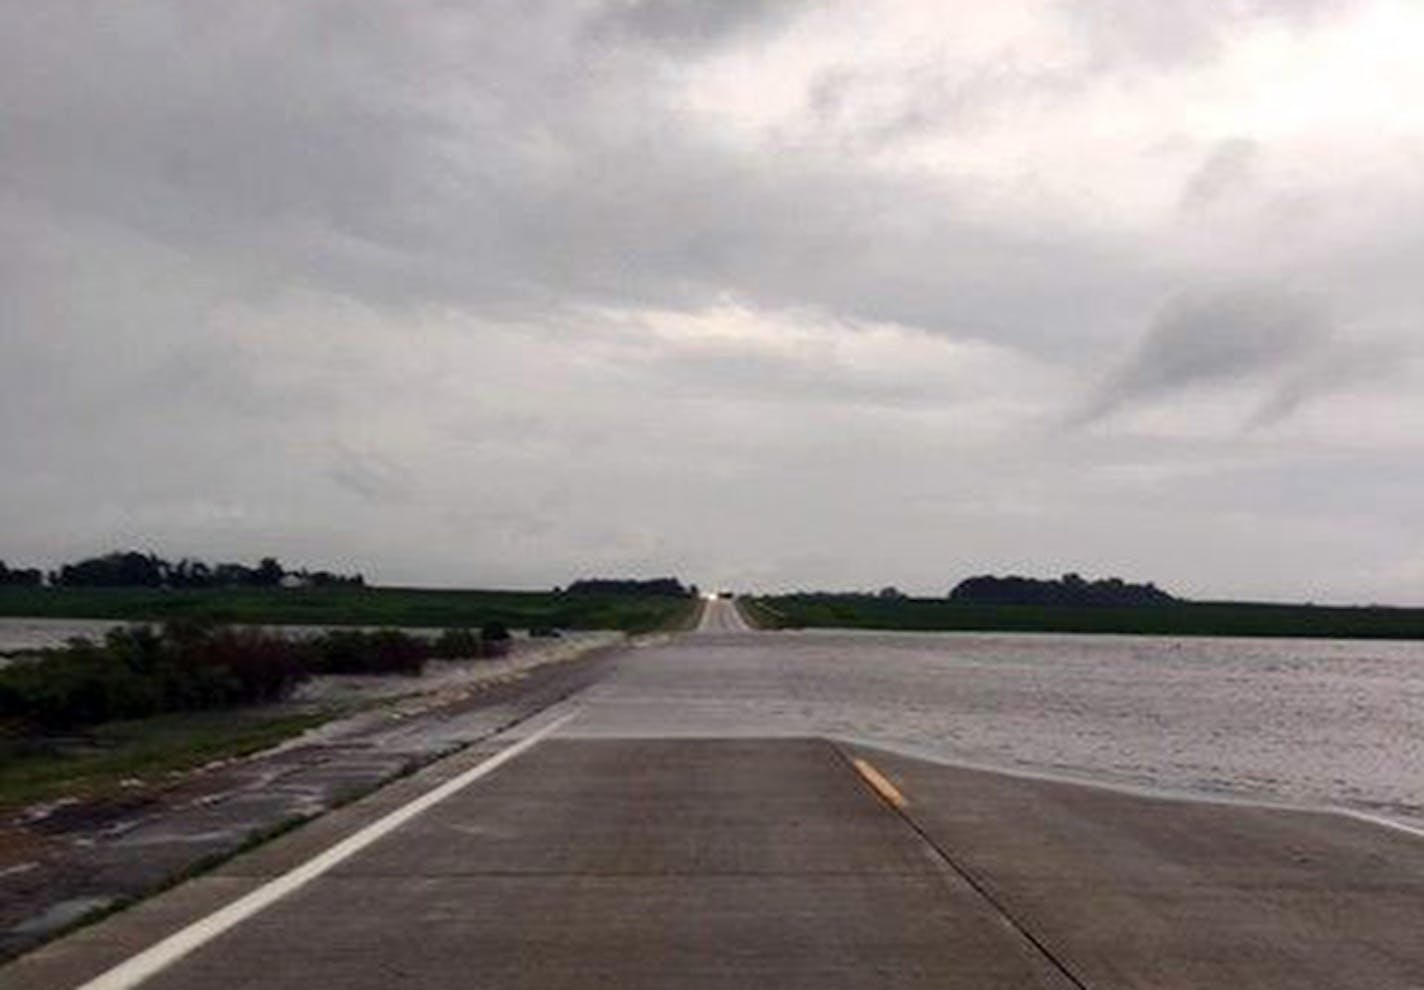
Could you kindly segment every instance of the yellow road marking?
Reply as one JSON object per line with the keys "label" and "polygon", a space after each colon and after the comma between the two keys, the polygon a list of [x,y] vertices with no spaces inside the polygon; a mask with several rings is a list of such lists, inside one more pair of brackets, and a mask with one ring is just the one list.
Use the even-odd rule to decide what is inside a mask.
{"label": "yellow road marking", "polygon": [[860,758],[856,758],[851,761],[853,765],[871,787],[886,801],[898,810],[907,807],[908,801],[894,785],[870,763]]}

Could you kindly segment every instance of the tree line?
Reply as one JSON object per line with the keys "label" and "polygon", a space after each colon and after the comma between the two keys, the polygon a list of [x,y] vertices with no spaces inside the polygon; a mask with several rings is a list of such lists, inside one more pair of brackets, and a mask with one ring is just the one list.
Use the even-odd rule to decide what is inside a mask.
{"label": "tree line", "polygon": [[647,579],[611,579],[597,578],[576,580],[563,590],[571,594],[587,594],[649,596],[693,597],[699,593],[696,585],[683,585],[681,581],[672,577]]}
{"label": "tree line", "polygon": [[201,588],[304,586],[322,587],[339,586],[363,587],[366,581],[360,573],[345,575],[323,570],[288,570],[275,557],[263,557],[255,567],[235,562],[210,563],[186,557],[173,563],[154,554],[135,551],[117,551],[61,565],[46,575],[38,568],[11,569],[0,561],[0,585],[37,587],[47,583],[52,587],[95,588],[135,587],[196,589]]}
{"label": "tree line", "polygon": [[1068,573],[1057,579],[1036,579],[1013,575],[1002,577],[982,575],[961,581],[949,594],[949,602],[983,605],[1094,606],[1137,606],[1170,604],[1180,600],[1151,583],[1130,583],[1115,577],[1098,580],[1086,580],[1076,573]]}
{"label": "tree line", "polygon": [[[1131,583],[1115,577],[1089,581],[1076,573],[1068,573],[1057,579],[1041,579],[1012,575],[1005,576],[979,575],[960,581],[945,597],[952,604],[996,606],[1011,605],[1083,607],[1088,606],[1111,607],[1165,605],[1183,601],[1151,583]],[[910,596],[893,586],[887,586],[875,591],[798,591],[788,597],[809,601],[835,602],[839,601],[894,602],[909,600]]]}
{"label": "tree line", "polygon": [[0,586],[36,587],[42,585],[44,580],[43,572],[38,568],[9,568],[4,561],[0,559]]}

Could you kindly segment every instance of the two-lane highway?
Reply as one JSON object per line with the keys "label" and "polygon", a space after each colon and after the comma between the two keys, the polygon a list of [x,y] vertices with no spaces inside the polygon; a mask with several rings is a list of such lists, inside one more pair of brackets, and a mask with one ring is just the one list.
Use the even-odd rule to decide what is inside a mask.
{"label": "two-lane highway", "polygon": [[[1424,840],[1334,814],[1142,796],[1067,783],[981,772],[912,759],[835,737],[798,737],[797,693],[810,688],[806,670],[787,662],[786,634],[747,633],[731,601],[709,601],[697,633],[628,652],[608,679],[514,731],[501,749],[463,754],[141,907],[49,947],[0,974],[16,990],[89,984],[89,989],[235,987],[672,987],[1203,988],[1416,988],[1424,985]],[[781,691],[777,705],[750,703],[770,685]],[[857,664],[853,637],[833,662]]]}
{"label": "two-lane highway", "polygon": [[751,628],[742,615],[734,600],[715,596],[706,602],[697,628],[697,632],[739,633],[751,631]]}

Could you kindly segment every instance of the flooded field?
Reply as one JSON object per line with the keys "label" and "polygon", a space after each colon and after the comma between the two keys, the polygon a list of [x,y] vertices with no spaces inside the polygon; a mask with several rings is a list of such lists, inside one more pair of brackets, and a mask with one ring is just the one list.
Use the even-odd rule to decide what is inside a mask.
{"label": "flooded field", "polygon": [[[71,638],[85,638],[96,641],[102,640],[108,629],[129,624],[112,620],[29,618],[0,617],[0,665],[6,663],[6,654],[63,646]],[[262,627],[294,637],[314,636],[335,628],[354,628],[372,630],[377,626],[286,625]],[[405,632],[436,637],[443,629],[431,627],[403,627]]]}
{"label": "flooded field", "polygon": [[62,646],[71,638],[82,637],[96,640],[101,639],[107,630],[119,624],[109,620],[27,618],[0,617],[0,654]]}
{"label": "flooded field", "polygon": [[892,634],[827,631],[690,637],[664,648],[634,651],[594,693],[587,712],[570,731],[594,735],[832,735],[953,762],[1162,790],[1263,798],[1294,803],[1347,807],[1414,823],[1424,822],[1424,643],[985,634]]}

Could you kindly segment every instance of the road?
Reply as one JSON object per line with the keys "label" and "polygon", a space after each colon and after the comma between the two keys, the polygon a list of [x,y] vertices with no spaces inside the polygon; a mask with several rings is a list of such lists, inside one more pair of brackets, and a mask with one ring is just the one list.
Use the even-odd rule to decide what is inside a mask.
{"label": "road", "polygon": [[719,598],[709,599],[700,617],[697,633],[726,633],[749,632],[751,628],[731,600]]}
{"label": "road", "polygon": [[1165,798],[953,767],[827,737],[787,736],[759,709],[735,732],[705,733],[739,706],[748,686],[727,681],[713,718],[687,687],[722,651],[754,651],[769,671],[778,664],[778,635],[747,632],[729,602],[713,601],[695,633],[633,651],[604,681],[536,716],[502,739],[458,755],[139,907],[62,940],[0,972],[5,987],[224,987],[640,987],[1235,988],[1418,988],[1424,980],[1424,838],[1331,813]]}

